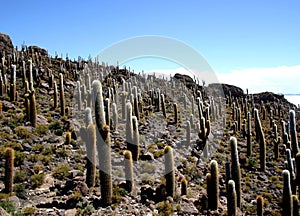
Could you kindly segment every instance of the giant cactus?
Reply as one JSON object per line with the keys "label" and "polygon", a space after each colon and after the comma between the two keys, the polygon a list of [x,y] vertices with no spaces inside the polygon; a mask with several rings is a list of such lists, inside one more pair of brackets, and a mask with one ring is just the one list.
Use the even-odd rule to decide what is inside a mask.
{"label": "giant cactus", "polygon": [[91,123],[87,126],[86,133],[85,144],[86,142],[87,160],[87,161],[86,168],[87,166],[86,179],[86,183],[88,187],[93,187],[95,186],[96,168],[96,129],[95,125]]}
{"label": "giant cactus", "polygon": [[296,127],[295,112],[294,110],[290,110],[289,112],[290,124],[290,130],[291,138],[290,136],[291,141],[292,151],[293,154],[291,155],[295,156],[298,153],[299,149],[297,135]]}
{"label": "giant cactus", "polygon": [[218,209],[219,197],[219,180],[218,165],[217,161],[213,160],[212,160],[210,164],[210,174],[209,183],[207,186],[209,192],[208,195],[208,203],[209,209],[215,210]]}

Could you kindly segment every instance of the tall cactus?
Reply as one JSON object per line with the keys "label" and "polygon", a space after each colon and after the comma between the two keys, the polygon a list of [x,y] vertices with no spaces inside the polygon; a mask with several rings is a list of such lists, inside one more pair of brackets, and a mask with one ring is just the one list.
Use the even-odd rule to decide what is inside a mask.
{"label": "tall cactus", "polygon": [[10,99],[11,101],[15,101],[16,99],[16,65],[12,65],[11,68],[11,72],[10,87]]}
{"label": "tall cactus", "polygon": [[191,143],[191,126],[190,121],[187,121],[186,130],[186,146],[189,147]]}
{"label": "tall cactus", "polygon": [[93,187],[95,186],[96,172],[96,126],[92,123],[88,125],[86,131],[86,139],[85,139],[87,155],[87,161],[86,165],[87,169],[86,176],[86,183],[88,187]]}
{"label": "tall cactus", "polygon": [[58,97],[57,84],[55,80],[54,83],[54,108],[57,108],[58,106]]}
{"label": "tall cactus", "polygon": [[282,215],[287,216],[292,216],[292,194],[290,182],[290,174],[288,170],[283,170],[282,175],[283,173],[283,189],[282,206]]}
{"label": "tall cactus", "polygon": [[98,80],[94,80],[92,84],[93,98],[93,100],[95,108],[95,114],[96,124],[99,131],[103,128],[104,125],[106,125],[105,115],[104,108],[102,90],[102,85],[100,81]]}
{"label": "tall cactus", "polygon": [[127,149],[129,150],[131,149],[131,145],[133,145],[133,131],[132,114],[132,106],[130,102],[127,102],[126,105],[126,135]]}
{"label": "tall cactus", "polygon": [[237,214],[237,195],[235,186],[235,182],[233,180],[229,180],[228,183],[227,202],[227,215],[230,216],[236,216]]}
{"label": "tall cactus", "polygon": [[299,149],[297,136],[296,125],[295,112],[294,110],[290,110],[289,112],[290,124],[289,123],[290,127],[291,140],[292,152],[294,154],[291,154],[295,157],[296,154],[298,153]]}
{"label": "tall cactus", "polygon": [[230,139],[231,155],[231,176],[235,183],[236,192],[237,200],[237,205],[240,209],[241,207],[241,174],[239,161],[237,145],[237,140],[235,137],[231,137]]}
{"label": "tall cactus", "polygon": [[165,99],[164,94],[161,94],[161,104],[163,116],[166,118],[166,114]]}
{"label": "tall cactus", "polygon": [[14,168],[14,149],[10,148],[6,148],[5,151],[5,192],[9,194],[11,194],[13,191],[13,186]]}
{"label": "tall cactus", "polygon": [[211,130],[211,127],[210,120],[205,120],[205,119],[203,116],[200,121],[200,125],[198,133],[198,137],[202,140],[204,147],[203,151],[204,157],[205,158],[209,157],[208,156],[208,148],[209,148],[207,140]]}
{"label": "tall cactus", "polygon": [[173,104],[174,114],[174,123],[177,124],[178,124],[179,120],[178,115],[178,108],[177,103],[175,103]]}
{"label": "tall cactus", "polygon": [[61,73],[59,74],[60,90],[60,108],[61,108],[60,112],[61,116],[65,116],[65,103],[64,88],[64,81],[63,74]]}
{"label": "tall cactus", "polygon": [[209,209],[215,210],[218,209],[219,197],[219,180],[218,165],[217,161],[213,160],[212,160],[210,164],[210,177],[209,184],[206,186],[209,188],[208,199],[208,203]]}
{"label": "tall cactus", "polygon": [[[137,118],[138,120],[140,119],[139,114],[139,106],[137,87],[135,86],[133,87],[134,103],[133,102],[134,110],[134,114]],[[159,105],[158,106],[159,108]]]}
{"label": "tall cactus", "polygon": [[101,130],[100,135],[101,133],[101,138],[97,139],[97,144],[99,161],[100,175],[100,176],[101,198],[103,206],[107,206],[111,204],[112,202],[112,184],[111,163],[111,157],[110,148],[111,150],[110,135],[109,126],[105,125],[104,125]]}
{"label": "tall cactus", "polygon": [[35,91],[34,89],[32,90],[28,90],[28,91],[25,95],[25,100],[27,108],[26,109],[30,108],[29,109],[28,112],[29,116],[28,117],[30,121],[32,127],[36,127],[37,121],[36,103],[35,95]]}
{"label": "tall cactus", "polygon": [[247,138],[247,155],[248,157],[252,155],[252,150],[251,135],[251,114],[249,111],[247,114],[247,130],[246,134]]}
{"label": "tall cactus", "polygon": [[174,197],[175,195],[176,188],[175,181],[175,177],[174,162],[173,151],[172,147],[168,146],[166,146],[164,150],[165,158],[165,170],[166,188],[166,192],[167,196],[169,196]]}
{"label": "tall cactus", "polygon": [[266,147],[264,134],[260,119],[258,113],[257,109],[255,109],[255,120],[257,141],[259,141],[260,151],[260,170],[264,172],[266,168]]}
{"label": "tall cactus", "polygon": [[130,194],[133,188],[134,183],[133,172],[133,166],[132,155],[131,151],[127,150],[126,149],[124,153],[124,157],[125,175],[126,185],[126,189]]}
{"label": "tall cactus", "polygon": [[112,106],[112,113],[113,127],[116,132],[118,129],[118,112],[116,103],[113,103]]}
{"label": "tall cactus", "polygon": [[131,149],[130,149],[132,153],[132,157],[133,161],[138,161],[139,157],[140,149],[139,133],[138,124],[138,120],[136,116],[132,116],[133,132],[133,141],[132,145],[133,144]]}

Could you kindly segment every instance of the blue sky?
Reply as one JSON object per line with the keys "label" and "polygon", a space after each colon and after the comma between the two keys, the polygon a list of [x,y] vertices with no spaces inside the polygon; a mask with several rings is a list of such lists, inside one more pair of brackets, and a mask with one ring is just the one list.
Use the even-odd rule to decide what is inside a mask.
{"label": "blue sky", "polygon": [[[283,66],[292,67],[300,65],[300,1],[257,0],[247,1],[196,0],[192,1],[178,1],[170,0],[160,1],[156,0],[150,1],[76,1],[32,1],[19,1],[15,0],[7,1],[2,0],[0,18],[0,31],[10,35],[15,45],[20,45],[24,42],[28,45],[37,45],[47,49],[53,56],[56,51],[63,54],[68,53],[71,58],[75,58],[79,55],[86,58],[90,54],[94,56],[107,47],[123,39],[145,35],[158,35],[174,38],[187,44],[201,54],[208,62],[217,74],[228,74],[227,80],[235,71],[244,71],[250,69],[279,68]],[[131,67],[137,70],[174,69],[180,66],[163,60],[150,58],[127,62],[132,63]],[[288,89],[284,88],[277,91],[297,91],[298,89]]]}

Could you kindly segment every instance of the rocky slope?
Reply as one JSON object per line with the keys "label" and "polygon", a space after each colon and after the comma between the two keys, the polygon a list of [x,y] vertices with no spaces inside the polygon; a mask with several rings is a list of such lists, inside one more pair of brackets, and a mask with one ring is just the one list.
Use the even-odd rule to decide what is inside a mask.
{"label": "rocky slope", "polygon": [[[153,77],[140,76],[113,66],[83,60],[73,61],[66,59],[49,57],[46,50],[33,46],[14,51],[10,38],[1,33],[0,56],[5,57],[0,66],[2,79],[7,79],[2,89],[0,99],[0,154],[1,162],[0,183],[1,197],[0,206],[12,214],[23,215],[227,215],[226,162],[230,162],[229,138],[234,135],[238,141],[239,162],[241,167],[242,205],[237,212],[244,215],[256,215],[256,196],[261,195],[265,199],[264,207],[265,215],[281,215],[283,190],[282,175],[286,158],[285,148],[290,144],[281,142],[279,158],[274,158],[275,136],[272,125],[277,123],[279,136],[283,137],[280,125],[281,120],[289,121],[289,110],[295,108],[281,96],[270,93],[247,95],[238,87],[222,84],[209,85],[206,89],[196,85],[190,77],[176,75],[172,81],[166,81]],[[99,172],[97,170],[95,186],[89,188],[86,183],[86,165],[87,161],[86,144],[80,132],[84,125],[84,108],[88,103],[88,85],[82,85],[88,81],[86,74],[101,80],[103,89],[103,96],[116,103],[119,116],[117,129],[111,125],[111,144],[113,192],[113,203],[106,207],[102,205]],[[128,85],[137,86],[139,94],[140,116],[138,128],[140,136],[140,154],[139,161],[134,163],[134,188],[130,194],[126,189],[123,152],[127,149],[126,136],[126,121],[122,116],[122,105],[123,79],[126,91],[130,92]],[[246,106],[251,113],[255,106],[259,111],[266,143],[266,171],[260,170],[260,147],[257,141],[254,120],[251,120],[253,153],[247,157],[247,141],[245,133],[245,124],[242,120],[247,117]],[[206,175],[210,172],[210,162],[214,159],[219,163],[219,205],[217,210],[210,210],[208,201]],[[29,58],[33,63],[33,82],[36,98],[37,124],[34,128],[26,111],[26,91],[23,85],[24,71],[29,78]],[[203,109],[210,109],[211,132],[208,138],[208,158],[204,157],[204,140],[199,134],[198,122],[199,116],[196,101],[198,90],[202,93]],[[164,147],[171,146],[174,151],[174,165],[176,184],[175,196],[166,196],[165,162]],[[5,150],[8,146],[15,150],[13,193],[7,194],[5,190]],[[66,114],[62,117],[60,108],[61,102],[54,108],[54,89],[52,85],[52,75],[59,88],[59,73],[63,74],[66,105]],[[17,98],[12,101],[10,93],[13,88],[9,83],[11,79],[11,64],[16,65],[16,82]],[[161,105],[157,106],[155,97],[161,93],[165,95],[166,116],[164,117]],[[81,101],[84,106],[80,109],[78,104],[77,81],[79,81],[83,92]],[[188,181],[187,195],[181,195],[181,181],[184,177]],[[234,106],[241,109],[241,128],[237,128],[239,120],[236,116]],[[190,145],[187,141],[186,129],[188,120],[191,125]],[[178,107],[179,120],[176,122],[173,106],[175,102]],[[214,94],[214,102],[210,99]],[[25,61],[25,70],[22,62]],[[220,94],[220,85],[223,90]],[[71,140],[67,137],[71,134]]]}

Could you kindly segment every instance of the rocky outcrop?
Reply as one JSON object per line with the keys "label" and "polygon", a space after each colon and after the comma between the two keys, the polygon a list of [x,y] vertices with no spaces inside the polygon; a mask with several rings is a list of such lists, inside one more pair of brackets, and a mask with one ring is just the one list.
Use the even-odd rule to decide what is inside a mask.
{"label": "rocky outcrop", "polygon": [[47,56],[48,54],[47,50],[44,49],[37,46],[29,46],[28,49],[33,53],[39,53],[43,56]]}
{"label": "rocky outcrop", "polygon": [[13,52],[13,44],[10,37],[8,37],[10,36],[2,33],[0,33],[0,53],[1,53],[5,52],[7,56],[7,54],[12,54]]}
{"label": "rocky outcrop", "polygon": [[208,87],[210,89],[220,89],[218,90],[222,89],[224,94],[224,96],[229,96],[231,94],[232,97],[242,97],[244,94],[243,90],[241,88],[231,85],[227,84],[215,83],[211,83],[213,84],[209,84]]}

